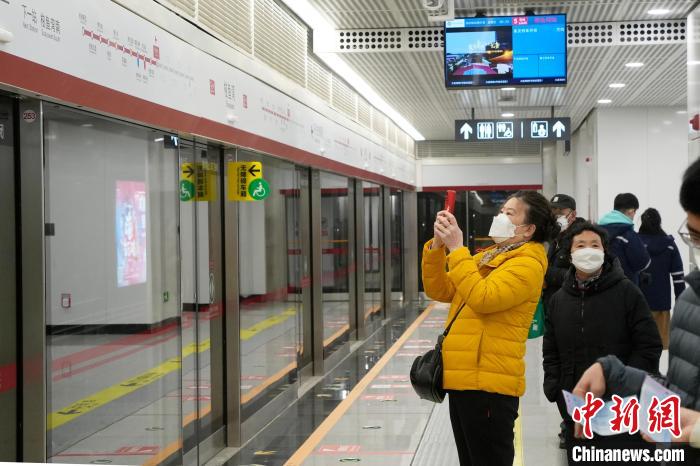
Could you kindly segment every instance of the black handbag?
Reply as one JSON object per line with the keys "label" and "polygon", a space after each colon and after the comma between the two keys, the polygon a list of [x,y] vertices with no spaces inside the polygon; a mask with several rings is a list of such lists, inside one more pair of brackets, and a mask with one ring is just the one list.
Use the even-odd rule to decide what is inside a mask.
{"label": "black handbag", "polygon": [[413,363],[410,372],[410,380],[414,390],[420,398],[437,403],[441,403],[444,399],[446,394],[442,382],[443,370],[442,353],[441,355],[443,341],[464,306],[463,303],[445,330],[438,338],[435,348],[416,358]]}

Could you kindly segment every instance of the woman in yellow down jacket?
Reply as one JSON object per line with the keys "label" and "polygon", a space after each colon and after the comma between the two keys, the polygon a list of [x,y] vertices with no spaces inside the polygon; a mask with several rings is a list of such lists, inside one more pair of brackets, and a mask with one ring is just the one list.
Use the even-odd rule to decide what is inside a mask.
{"label": "woman in yellow down jacket", "polygon": [[512,466],[514,455],[514,424],[518,414],[519,398],[525,391],[525,344],[534,313],[540,297],[547,264],[546,252],[542,243],[553,237],[559,230],[546,198],[535,191],[522,191],[511,196],[494,219],[489,235],[497,244],[474,256],[463,243],[463,235],[453,215],[446,211],[438,212],[434,228],[434,238],[425,245],[422,264],[423,283],[426,294],[435,301],[452,302],[447,322],[460,312],[443,344],[443,387],[448,391],[451,422],[461,465],[486,466]]}

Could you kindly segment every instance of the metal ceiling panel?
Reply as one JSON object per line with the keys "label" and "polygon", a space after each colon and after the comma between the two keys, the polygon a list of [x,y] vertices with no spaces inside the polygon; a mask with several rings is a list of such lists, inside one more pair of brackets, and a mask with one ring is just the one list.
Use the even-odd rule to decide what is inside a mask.
{"label": "metal ceiling panel", "polygon": [[[594,44],[571,44],[568,58],[569,84],[565,87],[520,88],[514,91],[491,89],[447,91],[444,86],[442,50],[424,50],[417,52],[347,53],[342,56],[381,95],[429,140],[451,140],[454,136],[454,120],[470,117],[474,108],[475,118],[496,118],[508,110],[520,118],[549,117],[553,108],[555,116],[570,116],[574,127],[578,126],[597,104],[598,99],[609,98],[613,102],[607,106],[661,106],[684,105],[686,97],[686,45],[671,37],[671,43],[601,46]],[[539,13],[566,12],[570,23],[582,23],[649,20],[651,30],[660,30],[662,19],[683,18],[695,0],[665,0],[663,6],[671,10],[668,15],[652,18],[647,13],[648,9],[660,7],[658,0],[577,0],[555,1],[491,0],[456,0],[456,15],[473,15],[477,9],[488,15],[523,14],[527,8]],[[397,28],[436,26],[429,22],[421,0],[310,0],[338,29],[367,28]],[[626,68],[624,64],[633,61],[645,63],[643,68]],[[607,86],[615,82],[625,83],[625,88],[612,89]],[[614,44],[621,44],[621,35],[617,29]]]}
{"label": "metal ceiling panel", "polygon": [[[532,10],[539,14],[558,13],[567,13],[569,22],[626,21],[631,20],[664,19],[685,17],[694,4],[696,0],[663,0],[663,7],[671,11],[667,14],[651,18],[646,11],[659,7],[660,2],[656,0],[573,0],[557,1],[497,0],[455,0],[455,16],[471,16],[478,11],[490,16],[524,14],[526,10]],[[309,0],[338,29],[430,26],[427,11],[422,5],[422,0]]]}

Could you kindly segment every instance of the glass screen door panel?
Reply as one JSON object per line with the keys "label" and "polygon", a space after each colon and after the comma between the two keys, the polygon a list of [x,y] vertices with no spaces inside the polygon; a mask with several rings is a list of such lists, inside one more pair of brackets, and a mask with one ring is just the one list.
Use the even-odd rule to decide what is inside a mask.
{"label": "glass screen door panel", "polygon": [[45,215],[47,224],[46,253],[47,456],[51,462],[107,464],[115,459],[108,454],[128,445],[140,445],[129,452],[131,461],[145,463],[163,451],[172,452],[171,459],[179,462],[182,426],[179,397],[181,390],[180,294],[178,236],[178,151],[164,143],[164,133],[47,103],[44,107]]}
{"label": "glass screen door panel", "polygon": [[[188,464],[203,464],[224,445],[222,429],[224,420],[223,383],[224,364],[223,351],[223,317],[221,221],[222,215],[221,205],[220,148],[184,140],[179,143],[180,161],[180,244],[182,260],[181,280],[182,286],[182,413],[184,462]],[[220,436],[212,442],[208,441],[218,431]]]}
{"label": "glass screen door panel", "polygon": [[381,320],[383,314],[382,309],[382,287],[383,252],[382,197],[382,190],[379,185],[364,181],[362,183],[364,206],[364,282],[364,311],[365,327],[371,328],[370,322]]}
{"label": "glass screen door panel", "polygon": [[301,279],[295,275],[297,270],[290,264],[296,259],[296,254],[290,254],[290,224],[298,223],[298,202],[289,200],[289,194],[298,191],[296,168],[293,164],[267,156],[239,149],[236,156],[238,162],[261,162],[263,177],[268,182],[270,190],[267,197],[259,201],[247,200],[238,202],[239,214],[239,278],[240,332],[240,358],[241,376],[240,385],[241,421],[249,426],[267,419],[266,407],[283,394],[288,394],[288,389],[297,381],[298,353],[298,317],[302,305],[294,291],[294,284],[300,285]]}
{"label": "glass screen door panel", "polygon": [[329,356],[348,340],[351,330],[350,326],[351,302],[350,277],[355,268],[350,259],[350,217],[354,215],[352,199],[349,193],[349,185],[352,181],[346,177],[328,173],[320,172],[321,208],[321,244],[313,247],[320,247],[322,251],[322,302],[324,359]]}

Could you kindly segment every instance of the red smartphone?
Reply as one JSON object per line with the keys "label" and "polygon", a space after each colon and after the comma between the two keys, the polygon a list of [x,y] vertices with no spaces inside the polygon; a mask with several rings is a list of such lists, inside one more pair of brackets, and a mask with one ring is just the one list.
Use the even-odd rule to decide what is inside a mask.
{"label": "red smartphone", "polygon": [[452,190],[447,190],[446,194],[444,210],[448,211],[452,214],[454,214],[455,201],[456,197],[456,191]]}

